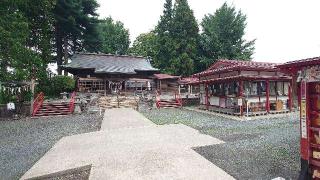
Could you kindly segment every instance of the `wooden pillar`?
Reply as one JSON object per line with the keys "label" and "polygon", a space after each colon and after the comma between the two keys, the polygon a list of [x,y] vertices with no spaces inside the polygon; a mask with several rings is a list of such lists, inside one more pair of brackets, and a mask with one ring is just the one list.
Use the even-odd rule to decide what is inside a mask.
{"label": "wooden pillar", "polygon": [[135,91],[137,91],[137,81],[135,81]]}
{"label": "wooden pillar", "polygon": [[242,105],[243,101],[243,81],[242,79],[239,83],[239,89],[238,98],[241,99],[242,102],[240,108],[240,116],[243,116],[243,103]]}
{"label": "wooden pillar", "polygon": [[292,88],[293,82],[292,81],[294,80],[291,80],[289,84],[288,93],[288,104],[290,112],[292,111],[293,107],[292,95],[293,93],[292,92]]}
{"label": "wooden pillar", "polygon": [[270,83],[268,79],[266,82],[266,110],[269,114],[270,110]]}
{"label": "wooden pillar", "polygon": [[179,84],[178,86],[178,91],[179,95],[181,91],[181,86]]}
{"label": "wooden pillar", "polygon": [[192,94],[192,85],[189,85],[190,89],[190,94]]}
{"label": "wooden pillar", "polygon": [[205,97],[206,109],[208,110],[209,101],[208,96],[208,84],[205,84],[205,91],[206,91],[205,95],[206,93]]}
{"label": "wooden pillar", "polygon": [[106,96],[106,90],[107,92],[106,83],[106,78],[103,79],[104,81],[103,80],[104,84],[104,96]]}

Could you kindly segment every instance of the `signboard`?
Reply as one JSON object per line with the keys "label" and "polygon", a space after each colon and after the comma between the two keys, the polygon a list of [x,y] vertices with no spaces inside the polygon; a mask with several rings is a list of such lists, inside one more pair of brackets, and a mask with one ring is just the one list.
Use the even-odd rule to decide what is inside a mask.
{"label": "signboard", "polygon": [[14,110],[15,108],[15,104],[11,102],[9,103],[7,103],[7,110]]}
{"label": "signboard", "polygon": [[306,113],[307,115],[306,110],[306,101],[305,99],[301,99],[301,105],[300,103],[301,111],[301,116],[300,114],[301,118],[300,116],[301,122],[301,137],[307,139],[307,117]]}
{"label": "signboard", "polygon": [[211,96],[209,100],[210,104],[210,105],[219,106],[219,97]]}
{"label": "signboard", "polygon": [[238,101],[237,105],[238,103],[238,106],[242,106],[243,104],[242,98],[239,98]]}

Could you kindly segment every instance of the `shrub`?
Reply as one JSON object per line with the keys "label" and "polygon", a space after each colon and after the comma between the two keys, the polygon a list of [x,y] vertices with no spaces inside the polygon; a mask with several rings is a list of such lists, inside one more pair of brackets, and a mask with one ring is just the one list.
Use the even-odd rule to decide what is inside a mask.
{"label": "shrub", "polygon": [[53,92],[55,95],[58,95],[63,92],[72,92],[74,90],[75,86],[75,81],[72,77],[68,76],[62,76],[58,75],[60,76],[56,76],[51,79],[51,83]]}
{"label": "shrub", "polygon": [[74,90],[75,86],[75,81],[72,77],[68,76],[64,76],[58,75],[60,76],[55,76],[50,79],[48,78],[44,78],[40,80],[39,79],[39,83],[36,87],[36,92],[38,93],[42,91],[43,93],[44,91],[45,96],[50,97],[59,97],[60,93],[65,92],[71,92]]}

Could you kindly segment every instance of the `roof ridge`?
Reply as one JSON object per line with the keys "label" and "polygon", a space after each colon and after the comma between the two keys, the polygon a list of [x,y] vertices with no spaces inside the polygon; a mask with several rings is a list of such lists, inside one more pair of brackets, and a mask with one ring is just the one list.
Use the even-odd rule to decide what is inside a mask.
{"label": "roof ridge", "polygon": [[237,64],[240,63],[249,63],[264,64],[280,64],[278,63],[267,62],[263,62],[248,60],[244,60],[230,59],[220,59],[216,62],[220,61],[221,62],[233,62]]}
{"label": "roof ridge", "polygon": [[294,60],[283,63],[281,64],[284,65],[294,63],[296,63],[304,61],[310,61],[320,59],[320,56],[315,56],[317,57],[305,58],[297,60]]}
{"label": "roof ridge", "polygon": [[112,54],[108,53],[110,54],[102,53],[95,53],[81,52],[77,52],[73,55],[88,55],[103,56],[107,56],[122,57],[130,57],[137,58],[148,59],[144,57],[143,56],[129,55],[122,55]]}

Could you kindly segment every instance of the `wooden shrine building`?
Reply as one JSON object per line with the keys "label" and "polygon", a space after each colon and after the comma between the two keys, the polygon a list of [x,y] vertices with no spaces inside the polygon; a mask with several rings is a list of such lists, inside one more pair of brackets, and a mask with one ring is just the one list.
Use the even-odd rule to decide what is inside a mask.
{"label": "wooden shrine building", "polygon": [[151,90],[155,86],[152,78],[155,73],[159,72],[159,70],[153,67],[148,60],[142,57],[121,55],[100,54],[84,53],[77,53],[71,57],[71,62],[68,64],[63,66],[63,69],[72,74],[73,74],[77,81],[77,87],[79,92],[88,92],[103,93],[105,94],[119,91],[126,92],[132,92],[138,90]]}
{"label": "wooden shrine building", "polygon": [[180,78],[180,76],[175,76],[167,74],[154,74],[154,82],[155,80],[157,90],[161,93],[163,92],[166,93],[174,93],[178,91],[178,86],[179,88],[178,81]]}
{"label": "wooden shrine building", "polygon": [[199,92],[201,108],[212,111],[241,116],[246,115],[257,115],[271,113],[276,113],[289,112],[292,108],[291,92],[292,82],[291,77],[283,73],[281,73],[274,63],[267,63],[248,61],[224,60],[219,60],[205,71],[196,74],[193,76],[199,78],[200,94]]}

